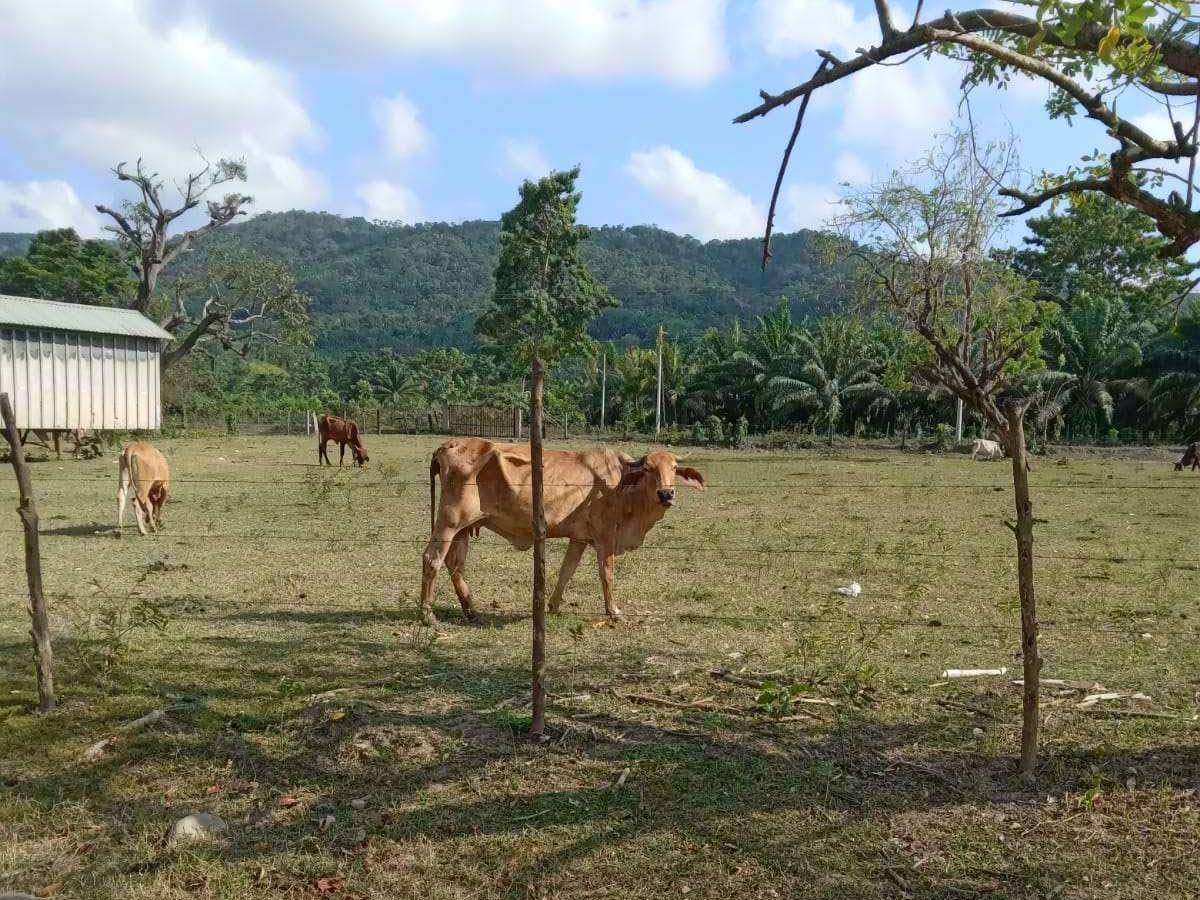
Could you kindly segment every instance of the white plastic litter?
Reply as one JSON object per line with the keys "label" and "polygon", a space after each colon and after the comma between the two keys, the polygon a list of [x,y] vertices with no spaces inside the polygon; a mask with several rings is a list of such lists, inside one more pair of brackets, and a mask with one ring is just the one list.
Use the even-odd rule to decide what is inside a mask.
{"label": "white plastic litter", "polygon": [[940,677],[949,679],[991,676],[1002,676],[1008,673],[1007,667],[1000,667],[991,669],[949,669],[943,670]]}
{"label": "white plastic litter", "polygon": [[857,597],[862,593],[862,586],[857,582],[853,582],[849,585],[835,588],[835,592],[846,596]]}

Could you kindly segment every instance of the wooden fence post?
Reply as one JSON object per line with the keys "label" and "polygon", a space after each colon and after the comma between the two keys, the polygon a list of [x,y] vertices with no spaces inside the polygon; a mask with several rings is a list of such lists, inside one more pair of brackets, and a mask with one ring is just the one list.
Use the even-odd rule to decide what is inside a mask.
{"label": "wooden fence post", "polygon": [[30,602],[30,611],[32,623],[31,636],[33,641],[37,674],[38,708],[43,714],[51,711],[55,705],[53,678],[53,655],[50,636],[49,619],[42,583],[38,529],[39,521],[33,495],[31,477],[17,429],[14,412],[7,393],[0,393],[0,415],[3,419],[6,437],[10,446],[11,461],[17,480],[20,499],[18,510],[24,532],[25,562]]}

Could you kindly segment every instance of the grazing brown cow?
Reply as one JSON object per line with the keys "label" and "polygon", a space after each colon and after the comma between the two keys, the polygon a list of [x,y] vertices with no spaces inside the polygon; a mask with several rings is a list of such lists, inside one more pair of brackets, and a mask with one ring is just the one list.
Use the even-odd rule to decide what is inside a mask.
{"label": "grazing brown cow", "polygon": [[338,442],[340,446],[340,454],[339,465],[343,465],[345,451],[347,444],[351,446],[355,464],[361,466],[370,461],[356,422],[326,415],[320,418],[318,422],[319,441],[318,448],[318,465],[323,461],[331,465],[326,446],[330,440]]}
{"label": "grazing brown cow", "polygon": [[143,535],[147,534],[147,524],[156,532],[163,526],[162,508],[168,497],[170,485],[169,469],[166,459],[158,449],[145,442],[132,442],[125,446],[119,459],[118,518],[118,529],[122,528],[127,498],[132,487],[133,505],[139,531]]}
{"label": "grazing brown cow", "polygon": [[1193,471],[1200,469],[1200,443],[1196,442],[1192,442],[1185,450],[1184,454],[1174,466],[1175,471],[1182,471],[1186,468],[1190,467]]}
{"label": "grazing brown cow", "polygon": [[[637,460],[606,448],[578,451],[544,450],[546,536],[570,541],[549,606],[555,612],[587,546],[596,550],[606,614],[614,618],[621,614],[613,599],[614,557],[640,546],[648,532],[674,504],[676,481],[703,489],[705,480],[696,469],[679,465],[674,454],[656,450]],[[464,577],[470,536],[481,528],[492,530],[518,549],[528,549],[533,543],[530,451],[527,445],[498,444],[480,438],[458,438],[447,441],[434,452],[430,468],[431,537],[423,555],[423,576],[420,602],[423,622],[435,625],[432,603],[436,575],[444,561],[466,618],[475,619],[469,588]],[[436,478],[443,482],[440,504],[436,502]]]}

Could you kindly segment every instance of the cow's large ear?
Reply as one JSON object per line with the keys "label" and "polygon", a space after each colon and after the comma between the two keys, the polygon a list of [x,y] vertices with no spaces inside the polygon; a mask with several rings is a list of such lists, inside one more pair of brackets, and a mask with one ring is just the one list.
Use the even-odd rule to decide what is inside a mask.
{"label": "cow's large ear", "polygon": [[704,490],[705,484],[702,474],[697,470],[691,467],[676,467],[676,477],[683,483]]}
{"label": "cow's large ear", "polygon": [[637,484],[645,475],[645,456],[637,460],[623,461],[623,472],[618,487],[628,487]]}

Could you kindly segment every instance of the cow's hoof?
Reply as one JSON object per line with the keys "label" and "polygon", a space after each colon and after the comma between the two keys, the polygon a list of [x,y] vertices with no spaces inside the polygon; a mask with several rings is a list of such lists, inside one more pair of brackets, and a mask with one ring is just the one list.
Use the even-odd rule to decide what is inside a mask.
{"label": "cow's hoof", "polygon": [[437,628],[439,623],[435,615],[432,612],[428,613],[422,614],[421,619],[421,623],[426,627],[433,628]]}
{"label": "cow's hoof", "polygon": [[614,623],[621,620],[623,614],[619,608],[614,607],[606,611],[606,614],[609,620]]}

